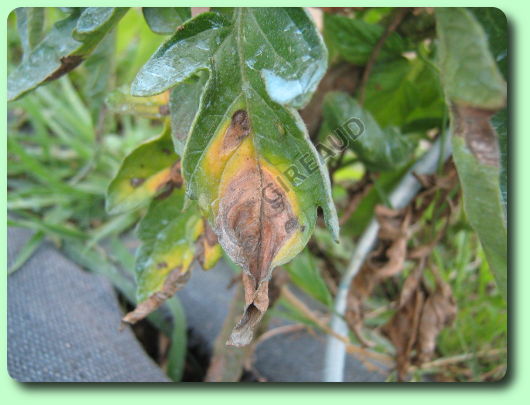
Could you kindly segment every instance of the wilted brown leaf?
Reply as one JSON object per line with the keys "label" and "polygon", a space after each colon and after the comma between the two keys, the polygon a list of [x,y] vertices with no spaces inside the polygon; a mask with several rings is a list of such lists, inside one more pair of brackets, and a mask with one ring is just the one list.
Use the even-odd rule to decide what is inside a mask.
{"label": "wilted brown leaf", "polygon": [[416,342],[418,331],[418,327],[425,298],[424,294],[420,289],[416,289],[413,296],[397,311],[387,324],[383,327],[382,331],[390,340],[396,348],[396,359],[398,375],[398,379],[401,381],[405,380],[411,360],[411,353]]}
{"label": "wilted brown leaf", "polygon": [[425,303],[421,318],[418,335],[418,341],[417,345],[418,351],[418,359],[421,364],[430,359],[434,351],[436,344],[436,339],[441,330],[449,325],[454,321],[457,311],[457,306],[450,287],[444,280],[442,280],[438,273],[434,272],[436,279],[436,287],[434,292],[430,294]]}
{"label": "wilted brown leaf", "polygon": [[181,269],[177,268],[169,274],[165,281],[162,289],[153,294],[146,300],[139,303],[135,309],[124,316],[122,322],[133,324],[144,318],[157,309],[167,300],[170,298],[180,289],[186,284],[190,276],[191,272],[187,271],[182,274]]}

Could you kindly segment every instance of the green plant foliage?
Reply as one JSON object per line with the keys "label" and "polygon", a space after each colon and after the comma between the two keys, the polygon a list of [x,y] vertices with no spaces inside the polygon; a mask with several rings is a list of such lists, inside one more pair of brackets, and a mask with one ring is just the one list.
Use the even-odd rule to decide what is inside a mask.
{"label": "green plant foliage", "polygon": [[[491,54],[484,30],[470,12],[462,8],[437,8],[436,13],[437,30],[440,43],[439,48],[439,65],[446,96],[452,103],[469,105],[491,110],[496,110],[504,107],[506,99],[506,84]],[[467,63],[462,63],[463,57]]]}
{"label": "green plant foliage", "polygon": [[191,18],[191,7],[143,7],[142,10],[145,20],[153,32],[157,34],[166,35],[174,34],[178,27],[179,26],[186,21]]}
{"label": "green plant foliage", "polygon": [[[345,93],[339,92],[332,92],[327,94],[324,103],[324,116],[327,122],[327,128],[343,128],[341,132],[348,142],[348,147],[355,152],[359,159],[372,170],[390,170],[402,166],[410,160],[415,145],[411,139],[400,133],[396,127],[381,128],[369,112],[362,108],[356,100]],[[358,119],[349,125],[344,125],[352,118]],[[362,123],[362,127],[358,123]]]}
{"label": "green plant foliage", "polygon": [[[384,30],[383,26],[374,23],[370,23],[360,19],[333,14],[326,14],[324,16],[324,36],[328,47],[338,54],[342,58],[354,64],[361,65],[365,64],[368,60],[377,42],[383,34]],[[388,61],[399,58],[406,49],[406,44],[403,38],[398,34],[394,32],[388,38],[385,42],[378,57],[378,61]]]}
{"label": "green plant foliage", "polygon": [[313,257],[307,249],[305,249],[294,259],[286,266],[289,275],[294,284],[314,298],[327,306],[331,305],[332,301],[332,297],[320,273]]}
{"label": "green plant foliage", "polygon": [[56,23],[48,34],[31,51],[11,74],[8,79],[8,99],[13,100],[23,95],[41,84],[54,80],[78,66],[94,49],[97,45],[126,12],[128,8],[74,8],[70,16]]}
{"label": "green plant foliage", "polygon": [[184,147],[191,128],[199,107],[201,98],[207,78],[207,74],[204,72],[192,76],[172,89],[169,101],[169,107],[171,123],[171,128],[172,136],[176,152],[182,156],[184,152]]}
{"label": "green plant foliage", "polygon": [[[440,68],[447,100],[451,106],[453,141],[453,152],[464,194],[464,205],[470,222],[480,239],[490,266],[495,275],[498,287],[506,298],[507,258],[507,241],[506,214],[503,206],[500,187],[498,143],[497,136],[491,126],[489,120],[493,112],[504,107],[506,99],[506,85],[490,52],[484,30],[470,12],[464,9],[443,8],[436,10],[437,30],[440,41]],[[466,57],[466,64],[461,63]]]}
{"label": "green plant foliage", "polygon": [[20,7],[15,10],[17,21],[17,30],[19,34],[24,58],[28,57],[32,49],[37,45],[41,38],[44,26],[45,8],[37,7]]}
{"label": "green plant foliage", "polygon": [[442,119],[445,109],[444,100],[438,75],[431,65],[418,57],[410,60],[402,58],[386,63],[377,64],[374,68],[366,85],[365,108],[370,111],[379,124],[384,127],[391,125],[408,127],[415,130],[425,130],[435,127]]}

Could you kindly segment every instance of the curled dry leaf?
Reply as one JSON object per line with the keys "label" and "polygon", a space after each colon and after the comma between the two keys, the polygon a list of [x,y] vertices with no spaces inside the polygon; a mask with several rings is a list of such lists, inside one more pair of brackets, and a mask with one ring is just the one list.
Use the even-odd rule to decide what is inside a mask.
{"label": "curled dry leaf", "polygon": [[126,323],[133,324],[145,318],[152,312],[159,308],[166,300],[170,298],[187,283],[191,273],[189,272],[182,272],[182,268],[177,268],[170,273],[164,282],[162,289],[149,296],[150,297],[137,305],[135,309],[124,316],[122,321]]}
{"label": "curled dry leaf", "polygon": [[386,325],[382,328],[382,332],[388,337],[396,349],[396,359],[398,378],[401,381],[405,380],[410,363],[411,353],[417,340],[418,326],[420,323],[421,313],[424,303],[425,298],[424,294],[420,289],[416,289],[411,297],[394,315]]}
{"label": "curled dry leaf", "polygon": [[434,271],[436,283],[434,291],[429,291],[421,284],[421,276],[424,266],[420,263],[407,279],[403,287],[398,310],[381,331],[391,340],[396,349],[396,361],[399,380],[405,380],[410,363],[414,360],[420,364],[429,360],[434,352],[436,345],[436,339],[441,330],[451,324],[456,317],[457,307],[450,286]]}
{"label": "curled dry leaf", "polygon": [[348,308],[345,315],[346,321],[359,340],[366,346],[373,346],[373,342],[369,341],[362,332],[364,314],[363,309],[363,303],[373,290],[380,282],[401,272],[403,268],[407,254],[407,245],[411,215],[411,210],[393,210],[383,206],[376,206],[376,215],[380,224],[379,238],[381,243],[378,248],[370,257],[359,273],[354,277],[352,292],[348,299]]}
{"label": "curled dry leaf", "polygon": [[418,334],[418,341],[417,346],[419,363],[422,363],[429,360],[434,352],[436,342],[436,338],[442,329],[448,326],[454,321],[457,311],[456,303],[449,285],[435,272],[436,282],[436,287],[434,293],[430,294],[425,303],[422,313]]}

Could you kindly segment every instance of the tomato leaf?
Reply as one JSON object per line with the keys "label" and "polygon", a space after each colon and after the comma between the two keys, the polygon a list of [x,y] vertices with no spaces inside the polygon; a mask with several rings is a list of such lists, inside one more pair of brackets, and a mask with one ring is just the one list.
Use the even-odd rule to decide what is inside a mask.
{"label": "tomato leaf", "polygon": [[506,84],[490,52],[484,30],[470,12],[462,8],[441,8],[436,10],[437,31],[440,40],[439,61],[447,101],[450,106],[453,150],[454,157],[464,194],[464,205],[469,221],[478,235],[500,291],[506,299],[507,255],[507,239],[506,214],[502,204],[502,197],[500,189],[498,137],[490,122],[490,117],[498,110],[504,108],[506,101]]}
{"label": "tomato leaf", "polygon": [[273,268],[290,260],[305,246],[315,226],[318,206],[322,207],[327,224],[337,240],[338,227],[335,209],[331,197],[328,176],[296,110],[307,103],[326,69],[326,48],[306,11],[296,8],[264,8],[254,9],[238,8],[201,14],[183,25],[153,56],[140,71],[131,87],[133,95],[148,96],[162,92],[182,82],[201,71],[208,71],[208,77],[183,155],[183,173],[190,198],[197,199],[200,207],[207,216],[223,248],[234,261],[243,267],[246,304],[245,314],[234,330],[229,343],[242,346],[250,342],[255,328],[268,306],[268,281]]}
{"label": "tomato leaf", "polygon": [[192,76],[172,89],[169,101],[169,107],[171,123],[171,131],[175,149],[179,155],[183,155],[184,146],[196,115],[199,108],[201,96],[203,92],[205,84],[207,80],[207,74],[203,72],[198,75]]}
{"label": "tomato leaf", "polygon": [[45,8],[41,7],[20,7],[15,10],[17,21],[17,30],[20,37],[24,60],[28,57],[31,51],[37,44],[41,38],[44,25],[45,12]]}
{"label": "tomato leaf", "polygon": [[336,131],[335,136],[343,136],[349,148],[354,151],[360,160],[373,170],[390,170],[402,166],[410,160],[415,145],[410,138],[400,133],[397,128],[393,127],[382,129],[374,119],[371,114],[360,106],[356,100],[345,93],[339,92],[330,92],[325,96],[324,107],[324,115],[327,127]]}
{"label": "tomato leaf", "polygon": [[128,8],[118,8],[91,7],[87,8],[74,8],[71,15],[55,24],[47,35],[31,51],[22,61],[20,65],[11,73],[8,79],[8,100],[13,100],[23,95],[42,84],[56,79],[78,66],[94,49],[103,38],[116,24],[126,12]]}
{"label": "tomato leaf", "polygon": [[[357,65],[364,65],[368,60],[373,51],[373,49],[384,32],[384,28],[381,25],[370,23],[358,18],[350,18],[343,15],[324,13],[324,36],[326,40],[326,44],[341,57],[347,61]],[[378,57],[378,61],[389,61],[400,57],[406,48],[405,40],[398,34],[394,32],[386,39]]]}
{"label": "tomato leaf", "polygon": [[191,18],[191,7],[143,7],[142,11],[145,19],[150,28],[155,34],[168,35],[174,34],[178,26],[185,22],[187,20]]}
{"label": "tomato leaf", "polygon": [[184,286],[189,278],[191,265],[196,256],[200,255],[199,262],[206,268],[211,268],[222,255],[216,238],[210,239],[203,219],[196,205],[192,204],[184,209],[185,194],[183,190],[177,188],[170,191],[169,195],[164,195],[152,200],[147,213],[140,223],[138,229],[138,236],[143,243],[137,252],[136,263],[137,297],[138,304],[134,311],[127,314],[123,320],[133,324],[155,310],[178,290]]}
{"label": "tomato leaf", "polygon": [[140,145],[124,159],[118,172],[108,187],[106,199],[106,208],[109,213],[115,214],[133,210],[145,205],[155,196],[165,191],[170,187],[183,184],[179,172],[180,165],[179,160],[173,149],[169,126],[167,124],[161,135]]}

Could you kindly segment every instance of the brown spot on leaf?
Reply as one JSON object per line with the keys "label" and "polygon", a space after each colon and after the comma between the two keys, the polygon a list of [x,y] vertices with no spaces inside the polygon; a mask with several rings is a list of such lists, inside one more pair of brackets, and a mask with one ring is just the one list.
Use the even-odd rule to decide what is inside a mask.
{"label": "brown spot on leaf", "polygon": [[167,262],[163,262],[165,261],[157,263],[157,268],[159,269],[163,269],[167,267],[168,266]]}
{"label": "brown spot on leaf", "polygon": [[188,271],[182,274],[180,268],[176,268],[168,275],[161,290],[153,294],[147,299],[138,304],[134,310],[125,315],[121,322],[133,324],[143,319],[162,305],[166,300],[170,298],[179,290],[184,286],[189,279],[191,273]]}
{"label": "brown spot on leaf", "polygon": [[69,55],[61,58],[61,63],[60,67],[44,80],[46,82],[55,80],[74,69],[84,60],[82,56],[76,55]]}
{"label": "brown spot on leaf", "polygon": [[130,179],[130,185],[134,188],[136,188],[140,186],[144,183],[146,179],[144,178],[139,178],[135,177]]}
{"label": "brown spot on leaf", "polygon": [[182,187],[183,182],[183,178],[181,174],[181,165],[180,161],[176,161],[171,167],[167,180],[159,185],[157,189],[158,194],[155,199],[159,200],[164,199],[170,196],[174,189]]}
{"label": "brown spot on leaf", "polygon": [[463,137],[467,147],[478,160],[482,164],[499,167],[499,150],[497,136],[490,122],[491,117],[496,111],[487,110],[454,104],[452,108],[454,124],[454,135]]}
{"label": "brown spot on leaf", "polygon": [[159,106],[159,114],[162,116],[166,116],[170,114],[170,110],[168,105],[163,105]]}
{"label": "brown spot on leaf", "polygon": [[288,233],[288,234],[294,231],[298,226],[298,222],[296,218],[290,218],[286,223],[285,221],[285,225],[284,225],[286,233]]}
{"label": "brown spot on leaf", "polygon": [[201,267],[205,268],[205,252],[207,248],[211,248],[215,246],[218,242],[217,236],[212,229],[207,221],[203,219],[204,228],[204,232],[200,236],[197,241],[196,246],[196,256],[199,263]]}
{"label": "brown spot on leaf", "polygon": [[242,141],[250,132],[250,123],[247,111],[242,110],[238,110],[232,116],[230,125],[227,129],[224,135],[223,146],[223,151],[231,151],[238,147]]}

